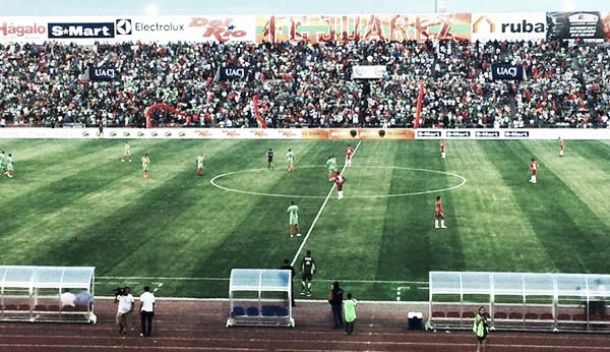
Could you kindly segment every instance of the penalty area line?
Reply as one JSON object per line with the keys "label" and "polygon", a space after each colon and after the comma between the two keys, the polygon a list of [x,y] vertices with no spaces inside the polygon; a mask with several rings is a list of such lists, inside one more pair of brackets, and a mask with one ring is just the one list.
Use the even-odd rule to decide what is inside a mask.
{"label": "penalty area line", "polygon": [[[316,215],[302,242],[297,251],[291,263],[291,266],[294,266],[299,256],[312,232],[314,227],[321,215],[332,193],[335,188],[335,184],[333,183],[317,214]],[[356,146],[352,155],[352,159],[354,157],[358,149],[361,144],[361,139]],[[340,173],[343,174],[347,166],[347,163],[345,163]]]}

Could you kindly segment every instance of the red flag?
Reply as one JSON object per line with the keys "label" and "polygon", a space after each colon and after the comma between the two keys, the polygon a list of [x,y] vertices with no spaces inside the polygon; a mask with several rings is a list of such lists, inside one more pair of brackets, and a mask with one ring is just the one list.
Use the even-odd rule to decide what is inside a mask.
{"label": "red flag", "polygon": [[261,115],[259,111],[258,99],[259,101],[258,95],[256,95],[253,97],[253,101],[254,113],[259,124],[262,128],[267,128],[264,118]]}

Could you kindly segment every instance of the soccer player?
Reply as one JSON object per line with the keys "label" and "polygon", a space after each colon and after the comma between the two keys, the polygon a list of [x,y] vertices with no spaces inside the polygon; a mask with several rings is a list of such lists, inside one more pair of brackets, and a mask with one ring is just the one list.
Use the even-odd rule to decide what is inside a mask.
{"label": "soccer player", "polygon": [[559,138],[559,146],[560,150],[559,155],[561,157],[563,157],[564,154],[565,144],[564,140],[560,137]]}
{"label": "soccer player", "polygon": [[291,201],[291,205],[288,207],[287,211],[289,214],[289,234],[292,239],[295,235],[298,237],[302,236],[301,235],[298,223],[298,207],[299,206],[295,205],[294,201]]}
{"label": "soccer player", "polygon": [[445,229],[446,228],[444,221],[444,215],[443,208],[440,195],[436,197],[435,206],[435,227],[436,229],[441,228]]}
{"label": "soccer player", "polygon": [[294,151],[293,153],[291,149],[288,149],[287,156],[286,154],[288,165],[288,172],[290,172],[294,171],[294,164],[295,156]]}
{"label": "soccer player", "polygon": [[441,139],[440,142],[440,150],[441,156],[444,160],[446,157],[446,143],[445,139]]}
{"label": "soccer player", "polygon": [[199,154],[196,159],[197,169],[197,175],[199,176],[203,176],[203,163],[205,159],[203,155],[204,154]]}
{"label": "soccer player", "polygon": [[6,158],[5,151],[1,151],[0,156],[0,175],[2,175],[5,173],[6,169]]}
{"label": "soccer player", "polygon": [[539,167],[539,165],[535,158],[532,158],[530,163],[529,166],[531,177],[529,181],[529,182],[534,184],[537,183],[537,179],[536,179]]}
{"label": "soccer player", "polygon": [[335,178],[335,185],[337,190],[338,198],[338,199],[342,199],[343,197],[343,187],[345,182],[345,178],[344,177],[341,173],[337,173],[337,175]]}
{"label": "soccer player", "polygon": [[143,177],[148,179],[149,175],[150,159],[148,154],[146,153],[141,159],[141,163],[143,171]]}
{"label": "soccer player", "polygon": [[337,169],[336,160],[333,154],[328,159],[326,163],[329,175],[329,181],[335,181],[335,178],[337,173]]}
{"label": "soccer player", "polygon": [[14,175],[14,171],[12,155],[13,154],[9,153],[5,160],[6,173],[9,178],[12,178]]}
{"label": "soccer player", "polygon": [[131,151],[131,149],[129,144],[126,140],[124,143],[124,151],[123,156],[121,160],[122,162],[129,161],[127,162],[132,162],[133,158]]}
{"label": "soccer player", "polygon": [[351,166],[352,157],[354,152],[354,149],[348,143],[346,150],[346,166],[349,167]]}
{"label": "soccer player", "polygon": [[302,286],[300,294],[302,295],[306,295],[307,297],[311,297],[311,290],[313,277],[316,269],[315,262],[311,254],[311,250],[307,250],[305,256],[302,261],[301,269],[302,275]]}
{"label": "soccer player", "polygon": [[271,148],[270,147],[266,154],[268,162],[268,168],[269,170],[274,169],[273,162],[273,156],[274,154]]}

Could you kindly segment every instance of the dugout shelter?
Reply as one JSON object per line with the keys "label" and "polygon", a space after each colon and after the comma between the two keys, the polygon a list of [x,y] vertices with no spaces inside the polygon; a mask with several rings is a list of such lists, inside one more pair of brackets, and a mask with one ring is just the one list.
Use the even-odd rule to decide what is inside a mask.
{"label": "dugout shelter", "polygon": [[0,266],[0,321],[31,322],[95,323],[97,319],[94,313],[93,297],[94,293],[94,267],[27,266]]}
{"label": "dugout shelter", "polygon": [[295,323],[292,314],[291,299],[292,301],[291,274],[290,270],[268,269],[233,269],[231,272],[229,288],[230,306],[230,316],[227,321],[226,326],[259,326],[294,327]]}
{"label": "dugout shelter", "polygon": [[610,275],[594,274],[528,273],[492,272],[447,272],[437,271],[429,273],[429,319],[427,326],[432,329],[471,329],[475,315],[481,305],[487,308],[491,329],[502,330],[570,331],[577,332],[581,331],[610,333],[610,317],[607,313],[607,304],[610,298]]}

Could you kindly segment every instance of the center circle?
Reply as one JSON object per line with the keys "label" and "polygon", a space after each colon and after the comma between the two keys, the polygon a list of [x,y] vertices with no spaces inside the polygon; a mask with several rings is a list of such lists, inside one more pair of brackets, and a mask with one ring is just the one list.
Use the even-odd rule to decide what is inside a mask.
{"label": "center circle", "polygon": [[[443,171],[415,168],[392,166],[353,166],[346,169],[379,169],[392,170],[392,169],[444,175],[459,179],[461,183],[449,187],[411,192],[407,192],[391,194],[365,195],[355,195],[345,196],[344,198],[360,199],[367,198],[388,198],[412,196],[419,195],[444,192],[456,189],[465,185],[468,180],[464,177],[454,173]],[[215,187],[226,191],[244,194],[281,198],[299,198],[324,199],[328,196],[270,193],[251,191],[223,186],[217,183],[218,180],[239,174],[252,173],[267,172],[267,169],[260,168],[258,169],[252,169],[229,172],[217,175],[209,181]],[[307,169],[318,168],[325,169],[325,166],[319,166],[312,165],[308,166],[300,166],[299,169]]]}

